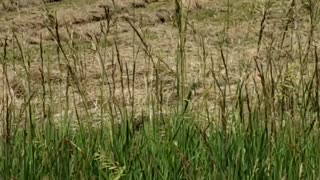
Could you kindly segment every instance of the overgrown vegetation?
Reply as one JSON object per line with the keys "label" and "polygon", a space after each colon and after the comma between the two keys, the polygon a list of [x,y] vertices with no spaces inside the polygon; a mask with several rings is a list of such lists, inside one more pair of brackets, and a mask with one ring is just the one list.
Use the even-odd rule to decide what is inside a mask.
{"label": "overgrown vegetation", "polygon": [[[320,104],[319,94],[320,90],[319,57],[318,52],[320,3],[315,0],[302,1],[297,0],[283,1],[274,0],[258,1],[225,1],[225,10],[213,13],[208,10],[187,11],[180,0],[175,0],[174,28],[177,36],[176,41],[175,62],[171,64],[165,62],[161,56],[154,53],[155,45],[148,42],[148,30],[143,30],[132,18],[124,17],[125,22],[131,27],[133,43],[130,62],[123,60],[118,34],[111,34],[112,28],[118,28],[111,7],[104,6],[104,16],[100,26],[100,34],[91,36],[90,46],[74,39],[74,33],[70,27],[66,26],[67,40],[63,41],[61,35],[61,27],[54,13],[48,10],[44,13],[46,18],[45,27],[54,41],[54,45],[44,45],[42,35],[38,45],[28,49],[14,31],[12,39],[4,38],[1,56],[2,73],[0,85],[2,92],[0,96],[1,104],[0,179],[219,179],[318,179],[320,175],[320,140],[319,136]],[[215,19],[218,13],[224,13],[219,22],[224,25],[215,44],[219,61],[215,61],[208,49],[205,32],[198,31],[192,20],[206,21],[206,16]],[[239,21],[245,21],[251,32],[238,42],[233,42],[236,33],[231,27]],[[249,55],[234,65],[231,55],[236,46],[248,45],[252,47]],[[192,38],[197,44],[197,62],[188,55],[188,42]],[[198,63],[195,75],[191,73],[190,63]],[[240,18],[240,5],[248,7]],[[253,28],[253,23],[261,26]],[[173,75],[169,79],[167,74]]]}

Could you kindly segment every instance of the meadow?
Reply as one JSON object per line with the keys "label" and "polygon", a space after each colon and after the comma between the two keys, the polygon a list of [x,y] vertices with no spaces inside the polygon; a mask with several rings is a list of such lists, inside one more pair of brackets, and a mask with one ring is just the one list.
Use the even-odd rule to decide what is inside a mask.
{"label": "meadow", "polygon": [[0,179],[173,179],[320,179],[320,99],[319,48],[320,2],[316,0],[192,0],[192,2],[177,0],[78,0],[43,1],[39,0],[1,0],[0,5],[0,153]]}

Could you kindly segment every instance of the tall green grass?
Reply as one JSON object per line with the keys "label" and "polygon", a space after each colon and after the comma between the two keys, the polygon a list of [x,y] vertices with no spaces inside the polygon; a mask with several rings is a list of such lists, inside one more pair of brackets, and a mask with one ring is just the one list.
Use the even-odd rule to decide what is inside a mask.
{"label": "tall green grass", "polygon": [[[15,178],[22,179],[41,179],[45,178],[54,179],[58,178],[77,179],[171,179],[300,179],[317,179],[319,175],[319,139],[316,135],[306,136],[294,135],[290,126],[271,139],[263,129],[257,127],[254,131],[248,132],[242,128],[236,128],[225,138],[223,132],[210,131],[204,132],[196,126],[191,118],[170,119],[174,123],[164,126],[158,125],[153,129],[147,126],[136,132],[124,125],[114,128],[114,134],[116,138],[112,143],[108,128],[102,127],[95,130],[86,129],[81,132],[51,126],[37,130],[34,136],[23,134],[23,130],[14,135],[9,143],[3,143],[1,147],[1,177],[5,179]],[[259,120],[259,116],[255,116],[253,120]]]}
{"label": "tall green grass", "polygon": [[[320,116],[319,91],[320,90],[318,48],[313,44],[316,24],[319,11],[319,3],[311,0],[303,4],[308,10],[309,16],[308,33],[305,45],[301,39],[296,52],[294,43],[284,46],[284,42],[293,36],[289,34],[291,22],[286,22],[282,33],[267,36],[266,30],[272,5],[268,3],[264,4],[257,40],[257,55],[253,60],[252,68],[261,80],[250,80],[248,74],[238,81],[234,93],[231,87],[227,52],[229,47],[227,42],[229,23],[232,11],[228,8],[226,26],[223,37],[223,42],[220,46],[221,63],[225,73],[219,74],[215,71],[214,62],[208,64],[205,58],[206,47],[201,34],[199,49],[203,53],[201,70],[203,83],[210,80],[213,91],[203,91],[203,102],[196,111],[189,110],[193,100],[193,91],[197,88],[196,83],[186,78],[188,58],[185,53],[186,32],[190,26],[188,22],[188,13],[182,8],[181,1],[176,0],[176,25],[178,37],[176,56],[176,95],[175,108],[168,113],[163,113],[163,84],[160,73],[160,60],[156,60],[152,54],[151,46],[145,41],[144,37],[134,23],[127,19],[133,30],[134,36],[141,42],[148,70],[145,75],[146,99],[145,111],[137,112],[135,105],[136,55],[134,51],[132,70],[120,57],[120,51],[116,39],[111,50],[107,47],[111,15],[106,13],[107,24],[101,24],[102,39],[93,39],[94,51],[101,66],[101,74],[102,86],[100,90],[100,105],[98,111],[92,112],[86,90],[86,84],[81,80],[86,78],[86,70],[78,50],[83,51],[70,36],[70,42],[66,44],[61,43],[58,22],[52,15],[47,27],[56,43],[51,53],[55,53],[56,61],[66,66],[61,68],[62,81],[72,85],[76,93],[72,92],[70,85],[62,86],[59,97],[54,96],[53,81],[51,83],[53,60],[46,54],[42,42],[37,49],[40,58],[41,92],[34,92],[30,78],[32,60],[15,35],[13,50],[9,52],[10,47],[5,44],[1,58],[4,76],[7,82],[7,68],[20,63],[26,80],[22,103],[18,106],[9,93],[2,101],[1,119],[0,164],[0,179],[318,179],[320,175],[320,142],[318,126]],[[106,62],[105,53],[112,50],[112,67],[117,67],[110,72],[105,67]],[[213,112],[209,111],[209,104],[206,93],[215,93],[217,96]],[[294,0],[288,7],[286,15],[290,18],[297,5]],[[57,107],[55,103],[57,99],[65,102]],[[58,118],[54,111],[63,109]],[[292,66],[300,71],[292,74]],[[234,97],[233,101],[228,98],[231,93]],[[121,73],[118,78],[114,72]],[[151,75],[155,80],[150,80]],[[117,80],[120,85],[116,86]],[[205,122],[199,120],[204,118]]]}

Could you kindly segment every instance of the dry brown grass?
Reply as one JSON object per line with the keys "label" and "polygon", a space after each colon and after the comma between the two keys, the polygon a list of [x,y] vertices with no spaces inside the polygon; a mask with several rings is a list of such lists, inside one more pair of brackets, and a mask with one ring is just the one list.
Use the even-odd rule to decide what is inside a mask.
{"label": "dry brown grass", "polygon": [[[132,81],[133,69],[133,45],[135,45],[136,61],[135,104],[137,111],[144,111],[148,108],[146,104],[146,82],[150,83],[154,92],[156,79],[155,73],[156,69],[160,75],[160,81],[163,86],[163,97],[164,111],[170,111],[175,98],[176,87],[175,78],[176,69],[175,65],[176,51],[178,39],[176,28],[172,26],[174,8],[169,5],[173,2],[163,1],[155,2],[148,4],[143,8],[135,8],[135,14],[133,14],[131,1],[118,1],[117,8],[112,6],[112,1],[106,2],[97,2],[89,5],[60,7],[57,12],[61,41],[65,44],[71,43],[66,27],[73,32],[73,39],[79,47],[77,51],[66,53],[69,58],[73,55],[80,56],[76,66],[83,65],[83,75],[79,76],[81,86],[85,87],[86,94],[90,110],[95,111],[99,103],[104,104],[108,102],[100,102],[100,91],[108,92],[107,84],[102,85],[101,65],[97,53],[87,43],[94,44],[106,52],[103,56],[109,77],[113,74],[115,90],[113,100],[119,103],[122,97],[121,84],[121,77],[127,78],[126,74],[121,74],[116,58],[113,63],[111,59],[115,57],[115,40],[119,49],[121,62],[128,65],[129,80]],[[187,89],[194,82],[197,86],[192,102],[191,109],[196,110],[208,100],[212,100],[208,110],[217,111],[216,103],[221,101],[218,89],[211,88],[210,84],[216,84],[211,72],[216,72],[216,77],[224,87],[229,86],[227,101],[235,100],[234,93],[238,82],[247,76],[250,81],[255,80],[258,84],[260,79],[254,69],[253,57],[258,56],[255,42],[259,31],[259,20],[254,17],[247,17],[242,9],[236,9],[234,13],[230,18],[230,27],[226,28],[226,8],[223,1],[190,0],[190,9],[201,8],[190,13],[190,26],[186,33],[187,41],[186,47],[187,65]],[[69,95],[79,101],[74,105],[83,108],[79,95],[74,84],[68,84],[66,62],[62,60],[62,64],[58,65],[54,39],[44,25],[46,18],[41,15],[38,8],[32,12],[25,11],[21,17],[15,17],[5,22],[8,26],[5,33],[10,34],[10,29],[15,26],[19,35],[24,35],[24,44],[26,51],[32,49],[30,56],[32,63],[31,83],[34,91],[37,92],[35,97],[39,103],[41,96],[41,74],[39,70],[39,52],[33,50],[39,47],[39,35],[43,36],[44,43],[49,49],[45,52],[48,60],[52,61],[51,68],[51,77],[47,77],[45,84],[51,81],[53,96],[53,102],[56,106],[56,112],[61,112],[65,107],[57,105],[65,103],[65,88],[70,87]],[[112,13],[111,27],[107,38],[108,46],[104,50],[99,43],[95,44],[94,36],[103,41],[104,36],[100,28],[102,23],[107,23],[106,18],[100,18],[105,15],[101,4],[109,6]],[[159,63],[157,67],[153,67],[144,50],[143,45],[138,38],[133,41],[133,30],[125,20],[126,18],[133,22],[149,47],[155,62]],[[229,73],[228,82],[224,81],[226,72],[221,58],[220,43],[226,41],[225,47],[222,49],[227,56],[227,60]],[[162,7],[170,17],[163,21],[159,20],[159,9],[151,6]],[[266,33],[275,32],[279,34],[283,31],[280,25],[275,28],[266,27]],[[209,20],[197,21],[198,16],[205,16],[212,11],[216,13]],[[124,89],[126,105],[129,106],[129,88]],[[280,19],[276,17],[270,17],[270,21],[277,23]],[[201,47],[201,42],[205,43],[206,52]],[[183,0],[184,5],[189,4],[189,0]],[[238,17],[250,19],[252,21],[242,20]],[[251,68],[238,68],[246,65]],[[209,92],[206,96],[202,93]],[[48,68],[44,71],[48,74]],[[244,4],[249,2],[243,0]],[[247,84],[253,86],[252,82]],[[193,32],[191,26],[195,28]]]}
{"label": "dry brown grass", "polygon": [[[44,1],[42,0],[2,0],[0,4],[1,4],[0,9],[7,11],[14,11],[19,9],[20,8],[28,7],[41,4]],[[50,1],[46,1],[44,2],[48,2]]]}
{"label": "dry brown grass", "polygon": [[3,111],[9,107],[9,106],[14,105],[19,106],[19,103],[21,106],[21,99],[24,95],[24,90],[25,90],[21,80],[17,76],[15,72],[11,69],[7,69],[6,72],[3,72],[3,68],[0,72],[0,114],[4,113]]}
{"label": "dry brown grass", "polygon": [[184,7],[192,9],[199,9],[203,8],[208,4],[209,0],[183,0],[182,2],[184,6]]}

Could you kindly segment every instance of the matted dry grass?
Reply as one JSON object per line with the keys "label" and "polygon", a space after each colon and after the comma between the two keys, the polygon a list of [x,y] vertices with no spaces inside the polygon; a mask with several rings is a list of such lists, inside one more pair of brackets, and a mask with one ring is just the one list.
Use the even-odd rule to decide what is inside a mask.
{"label": "matted dry grass", "polygon": [[[175,78],[176,68],[175,63],[178,38],[177,29],[173,26],[173,19],[167,18],[164,22],[158,14],[165,9],[169,16],[174,17],[174,10],[173,3],[168,1],[150,2],[143,7],[135,8],[135,15],[129,1],[118,2],[118,8],[113,8],[111,0],[107,3],[98,2],[79,7],[75,6],[60,7],[57,11],[61,39],[64,44],[72,43],[66,28],[71,30],[72,39],[78,46],[76,51],[68,50],[67,55],[73,62],[72,55],[76,56],[78,61],[71,65],[78,72],[77,77],[85,93],[90,111],[94,112],[108,103],[107,97],[101,103],[101,91],[105,92],[104,97],[109,92],[109,88],[105,81],[101,68],[97,46],[102,53],[107,74],[114,90],[112,100],[121,104],[123,93],[125,97],[125,106],[131,107],[130,92],[132,95],[133,72],[135,72],[134,107],[137,112],[148,111],[147,93],[155,95],[156,81],[156,70],[159,74],[163,95],[163,111],[171,111],[176,98],[176,89]],[[258,56],[256,45],[259,29],[259,18],[261,14],[254,14],[250,17],[244,13],[251,13],[237,8],[229,18],[230,27],[226,28],[226,8],[223,2],[199,0],[200,1],[190,1],[190,8],[195,10],[190,12],[190,24],[186,33],[187,81],[186,88],[190,90],[191,84],[196,84],[196,89],[193,94],[191,109],[196,110],[210,100],[209,111],[219,111],[215,105],[221,101],[218,89],[209,85],[216,84],[211,72],[216,74],[217,78],[223,87],[228,88],[227,101],[235,101],[234,93],[239,81],[248,78],[251,82],[254,78],[257,84],[261,80],[254,68],[254,57]],[[48,90],[48,83],[51,82],[52,93],[53,99],[46,103],[54,104],[56,113],[62,112],[65,108],[66,99],[67,95],[77,100],[73,105],[83,109],[83,103],[74,83],[70,83],[65,59],[61,58],[61,64],[58,65],[54,39],[44,26],[47,17],[41,15],[39,9],[32,12],[25,11],[25,16],[15,17],[5,23],[9,26],[6,30],[9,35],[12,26],[19,27],[16,32],[24,44],[24,49],[29,52],[31,62],[31,82],[35,96],[35,102],[40,108],[41,104],[42,82],[40,70],[39,43],[39,35],[43,35],[43,41],[47,48],[45,52],[45,60],[51,62],[50,67],[43,70],[45,74],[51,73],[50,77],[45,76],[45,84]],[[101,45],[104,37],[101,31],[101,23],[107,24],[106,18],[100,18],[105,15],[102,4],[111,8],[112,17],[110,31],[107,37],[108,44],[106,49]],[[134,32],[125,19],[129,19],[137,27],[149,49],[157,68],[153,67],[152,63],[144,51],[144,46],[136,35],[133,40]],[[282,31],[277,13],[282,11],[276,10],[272,17],[270,14],[270,21],[276,28],[268,24],[265,30],[266,34],[274,32],[281,35]],[[222,50],[226,53],[228,69],[228,82],[224,81],[226,72],[223,64],[220,50],[220,46],[223,41],[227,42]],[[17,63],[18,70],[19,78],[25,78],[21,65]],[[122,66],[117,61],[115,49],[116,41]],[[248,1],[243,0],[239,4],[247,5]],[[100,40],[100,44],[95,43],[95,36]],[[124,81],[125,87],[122,92],[122,80]],[[199,16],[208,18],[200,21]],[[132,68],[135,60],[135,69]],[[68,94],[64,91],[69,88]],[[257,12],[256,8],[251,12]],[[205,51],[201,48],[205,45]],[[127,65],[128,71],[124,71]],[[185,0],[183,4],[189,3]],[[249,83],[253,86],[253,82]]]}
{"label": "matted dry grass", "polygon": [[206,5],[208,5],[209,0],[183,0],[182,2],[184,6],[184,7],[192,9],[200,9],[206,7]]}

